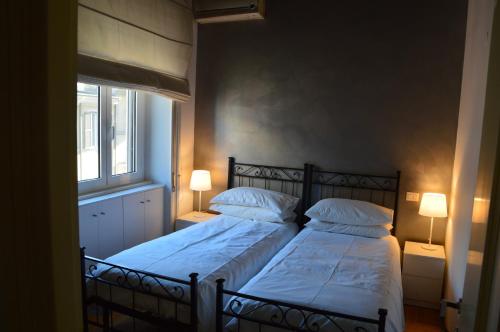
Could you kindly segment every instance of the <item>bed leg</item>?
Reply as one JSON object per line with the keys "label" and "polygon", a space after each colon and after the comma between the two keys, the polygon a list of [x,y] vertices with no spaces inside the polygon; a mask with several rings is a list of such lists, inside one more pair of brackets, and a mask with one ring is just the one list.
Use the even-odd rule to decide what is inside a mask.
{"label": "bed leg", "polygon": [[83,248],[80,248],[80,256],[81,278],[81,285],[82,307],[83,329],[84,332],[88,332],[88,313],[86,297],[87,295],[86,287],[85,268],[85,247],[81,247]]}
{"label": "bed leg", "polygon": [[190,312],[190,320],[193,332],[197,332],[198,328],[198,304],[197,306],[198,300],[198,273],[192,273],[189,275],[190,279],[190,299],[191,305]]}
{"label": "bed leg", "polygon": [[231,189],[234,188],[234,178],[235,162],[235,158],[233,157],[229,157],[228,160],[228,180],[227,189]]}
{"label": "bed leg", "polygon": [[106,332],[110,331],[110,311],[107,307],[103,307],[103,331]]}
{"label": "bed leg", "polygon": [[387,310],[385,309],[380,309],[378,310],[379,318],[379,325],[378,332],[385,332],[385,327],[387,314]]}
{"label": "bed leg", "polygon": [[224,279],[219,279],[217,280],[216,281],[217,285],[216,290],[216,332],[222,332],[223,330],[223,301]]}
{"label": "bed leg", "polygon": [[300,218],[301,218],[299,227],[302,229],[306,221],[305,218],[308,218],[304,214],[311,206],[311,196],[312,188],[313,174],[314,166],[311,164],[305,163],[304,166],[303,181],[302,202],[300,214]]}

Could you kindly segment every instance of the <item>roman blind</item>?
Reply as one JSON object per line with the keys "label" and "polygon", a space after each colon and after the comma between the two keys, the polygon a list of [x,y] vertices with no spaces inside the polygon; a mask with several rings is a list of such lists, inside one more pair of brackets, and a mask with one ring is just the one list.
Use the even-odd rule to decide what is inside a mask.
{"label": "roman blind", "polygon": [[105,84],[144,90],[160,93],[178,100],[187,100],[189,96],[189,84],[186,77],[192,50],[192,30],[193,18],[191,6],[187,0],[79,0],[78,15],[78,79],[83,82]]}

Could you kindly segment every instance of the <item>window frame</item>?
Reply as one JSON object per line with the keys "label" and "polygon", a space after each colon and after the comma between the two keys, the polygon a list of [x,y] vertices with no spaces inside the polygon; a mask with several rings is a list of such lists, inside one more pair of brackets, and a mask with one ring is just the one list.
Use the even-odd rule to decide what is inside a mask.
{"label": "window frame", "polygon": [[79,195],[88,194],[116,187],[128,185],[140,182],[144,180],[144,133],[145,119],[144,104],[139,97],[141,95],[135,90],[127,89],[134,93],[133,101],[129,101],[131,105],[135,106],[135,155],[136,163],[134,172],[117,175],[112,175],[112,143],[113,139],[112,122],[112,89],[115,88],[123,89],[120,87],[116,87],[101,85],[97,85],[99,89],[99,152],[99,178],[86,180],[78,181],[78,191]]}
{"label": "window frame", "polygon": [[[99,130],[98,135],[99,159],[99,165],[98,169],[99,177],[95,179],[90,179],[78,181],[78,190],[79,194],[83,193],[87,193],[100,190],[106,188],[106,177],[105,177],[103,164],[105,163],[103,156],[103,149],[105,148],[105,144],[103,144],[103,138],[106,131],[105,125],[106,113],[106,107],[104,102],[106,99],[106,90],[104,86],[98,85],[98,103],[99,107],[98,114],[98,126]],[[80,126],[82,125],[80,122]]]}

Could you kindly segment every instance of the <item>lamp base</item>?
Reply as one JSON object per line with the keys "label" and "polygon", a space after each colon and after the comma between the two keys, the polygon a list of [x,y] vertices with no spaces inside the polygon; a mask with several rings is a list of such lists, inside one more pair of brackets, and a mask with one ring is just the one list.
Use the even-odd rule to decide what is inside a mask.
{"label": "lamp base", "polygon": [[426,250],[432,251],[437,250],[437,246],[435,246],[431,244],[424,244],[420,246],[422,247],[422,248]]}

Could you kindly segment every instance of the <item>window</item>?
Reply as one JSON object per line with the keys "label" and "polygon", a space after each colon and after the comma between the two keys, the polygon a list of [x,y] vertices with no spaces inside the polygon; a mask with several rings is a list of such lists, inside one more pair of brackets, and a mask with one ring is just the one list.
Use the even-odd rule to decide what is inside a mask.
{"label": "window", "polygon": [[135,154],[136,109],[135,106],[135,93],[129,90],[112,88],[112,175],[117,175],[134,172],[136,159]]}
{"label": "window", "polygon": [[78,83],[77,88],[77,128],[78,128],[77,143],[78,181],[95,179],[99,178],[99,118],[100,114],[99,99],[99,88],[96,86]]}
{"label": "window", "polygon": [[120,88],[77,83],[77,154],[79,193],[86,193],[120,185],[124,185],[143,180],[143,159],[142,146],[143,124],[141,112],[138,112],[137,93],[132,90]]}

